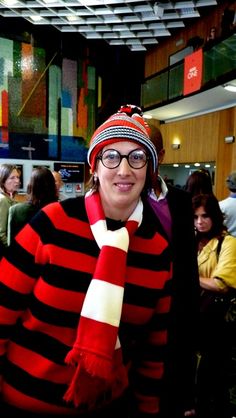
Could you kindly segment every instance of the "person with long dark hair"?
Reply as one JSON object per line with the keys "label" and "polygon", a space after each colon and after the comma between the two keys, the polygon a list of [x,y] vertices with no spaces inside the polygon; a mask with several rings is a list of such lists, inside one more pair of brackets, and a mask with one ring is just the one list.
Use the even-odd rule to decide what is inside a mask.
{"label": "person with long dark hair", "polygon": [[51,171],[47,168],[42,166],[33,169],[29,182],[27,186],[27,202],[18,203],[9,209],[8,224],[8,245],[10,245],[13,239],[17,234],[23,227],[41,208],[50,203],[54,202],[58,200],[57,191],[54,177]]}
{"label": "person with long dark hair", "polygon": [[209,170],[204,169],[200,169],[192,172],[188,177],[185,185],[184,188],[192,197],[196,195],[203,194],[209,194],[213,193],[213,188],[211,176]]}
{"label": "person with long dark hair", "polygon": [[199,363],[197,373],[197,405],[199,418],[230,418],[229,405],[228,376],[231,352],[230,339],[228,333],[228,328],[225,320],[225,316],[228,305],[228,295],[231,288],[236,288],[236,238],[228,234],[224,224],[224,218],[219,206],[218,200],[213,194],[207,195],[202,194],[193,197],[194,222],[196,230],[196,239],[198,254],[199,279],[201,288],[200,307],[199,342],[199,354],[198,352]]}

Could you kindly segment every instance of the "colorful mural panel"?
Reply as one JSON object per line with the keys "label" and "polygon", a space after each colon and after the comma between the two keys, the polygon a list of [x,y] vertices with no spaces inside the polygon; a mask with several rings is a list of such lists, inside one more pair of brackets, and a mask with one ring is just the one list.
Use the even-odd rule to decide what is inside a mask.
{"label": "colorful mural panel", "polygon": [[95,126],[96,92],[96,73],[95,68],[80,60],[74,60],[63,57],[60,64],[54,62],[57,53],[47,62],[47,52],[43,49],[26,43],[0,38],[0,158],[22,158],[64,161],[86,161],[87,145]]}

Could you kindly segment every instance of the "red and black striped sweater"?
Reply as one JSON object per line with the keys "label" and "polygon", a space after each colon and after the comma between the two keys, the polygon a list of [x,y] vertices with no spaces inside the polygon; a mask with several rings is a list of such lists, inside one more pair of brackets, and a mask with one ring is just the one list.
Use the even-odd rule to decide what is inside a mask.
{"label": "red and black striped sweater", "polygon": [[[1,260],[0,273],[0,351],[3,368],[2,396],[7,403],[23,409],[48,414],[73,414],[73,406],[63,401],[63,396],[66,391],[74,371],[72,366],[66,365],[64,359],[75,341],[78,322],[83,301],[95,268],[99,250],[91,232],[84,205],[84,198],[80,197],[48,205],[34,217],[30,223],[19,233],[5,258]],[[127,262],[127,272],[121,321],[119,332],[124,361],[129,371],[130,386],[136,398],[141,417],[150,416],[158,416],[168,334],[168,318],[171,300],[171,264],[169,247],[165,239],[160,233],[161,227],[149,207],[144,203],[144,220],[130,243]],[[121,228],[121,222],[107,220],[109,229]]]}

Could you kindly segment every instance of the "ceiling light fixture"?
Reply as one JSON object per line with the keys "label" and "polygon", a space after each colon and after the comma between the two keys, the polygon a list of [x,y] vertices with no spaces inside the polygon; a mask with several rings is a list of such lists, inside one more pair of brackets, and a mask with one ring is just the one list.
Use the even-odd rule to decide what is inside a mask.
{"label": "ceiling light fixture", "polygon": [[223,89],[227,89],[225,90],[232,92],[236,92],[236,85],[232,84],[226,84],[222,86],[225,88]]}
{"label": "ceiling light fixture", "polygon": [[29,16],[32,21],[37,22],[41,21],[43,18],[42,16],[38,15],[33,15]]}
{"label": "ceiling light fixture", "polygon": [[65,17],[67,18],[66,19],[70,22],[74,22],[79,20],[81,19],[77,16],[75,15],[69,15]]}
{"label": "ceiling light fixture", "polygon": [[58,0],[44,0],[42,1],[46,4],[50,4],[58,2]]}
{"label": "ceiling light fixture", "polygon": [[143,114],[143,118],[146,119],[152,119],[152,115],[150,114]]}
{"label": "ceiling light fixture", "polygon": [[0,3],[6,4],[5,5],[10,7],[17,4],[18,3],[20,2],[17,0],[4,0]]}

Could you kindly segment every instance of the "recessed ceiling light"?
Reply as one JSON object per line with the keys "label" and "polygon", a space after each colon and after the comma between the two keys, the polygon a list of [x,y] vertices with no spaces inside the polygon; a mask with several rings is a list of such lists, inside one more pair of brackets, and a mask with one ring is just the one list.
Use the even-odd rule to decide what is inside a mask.
{"label": "recessed ceiling light", "polygon": [[173,167],[177,168],[178,166],[179,168],[179,164],[173,164]]}
{"label": "recessed ceiling light", "polygon": [[19,0],[3,0],[2,3],[3,3],[7,6],[12,6],[20,2],[17,1]]}
{"label": "recessed ceiling light", "polygon": [[226,84],[222,87],[228,91],[232,92],[236,92],[236,85],[230,84]]}
{"label": "recessed ceiling light", "polygon": [[34,20],[32,21],[37,22],[43,19],[42,16],[38,15],[32,15],[30,16],[29,16],[31,20]]}
{"label": "recessed ceiling light", "polygon": [[79,20],[79,17],[75,15],[70,15],[66,16],[66,18],[68,21],[73,22]]}
{"label": "recessed ceiling light", "polygon": [[195,168],[196,167],[199,167],[200,165],[200,163],[194,163]]}
{"label": "recessed ceiling light", "polygon": [[190,165],[186,164],[185,167],[186,168],[190,168]]}
{"label": "recessed ceiling light", "polygon": [[57,0],[44,0],[42,1],[46,4],[55,3],[59,1]]}

